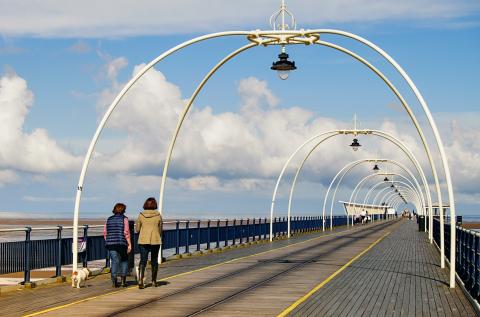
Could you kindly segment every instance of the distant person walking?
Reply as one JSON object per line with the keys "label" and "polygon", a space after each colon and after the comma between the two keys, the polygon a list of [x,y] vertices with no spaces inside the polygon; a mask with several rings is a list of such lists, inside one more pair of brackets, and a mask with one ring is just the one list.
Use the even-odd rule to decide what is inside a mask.
{"label": "distant person walking", "polygon": [[139,288],[144,289],[144,276],[149,252],[151,255],[152,279],[152,284],[155,288],[158,286],[156,278],[157,278],[158,268],[158,257],[160,246],[162,242],[161,238],[162,232],[162,218],[157,209],[157,203],[154,197],[150,197],[145,202],[143,207],[144,211],[140,212],[135,224],[135,231],[139,234],[138,241],[141,259],[140,258],[139,273]]}
{"label": "distant person walking", "polygon": [[121,278],[121,286],[126,288],[126,277],[128,269],[128,255],[131,251],[131,245],[128,219],[124,214],[126,210],[126,205],[122,203],[117,203],[114,207],[112,211],[114,215],[108,218],[104,227],[104,235],[106,246],[110,256],[111,266],[111,274],[112,286],[116,288],[119,286],[117,278],[119,274]]}

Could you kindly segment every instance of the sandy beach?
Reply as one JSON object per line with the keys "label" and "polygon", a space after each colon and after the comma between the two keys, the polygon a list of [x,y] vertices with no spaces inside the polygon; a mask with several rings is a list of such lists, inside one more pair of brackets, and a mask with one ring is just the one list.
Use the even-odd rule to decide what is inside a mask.
{"label": "sandy beach", "polygon": [[461,226],[466,229],[480,229],[480,222],[463,222]]}

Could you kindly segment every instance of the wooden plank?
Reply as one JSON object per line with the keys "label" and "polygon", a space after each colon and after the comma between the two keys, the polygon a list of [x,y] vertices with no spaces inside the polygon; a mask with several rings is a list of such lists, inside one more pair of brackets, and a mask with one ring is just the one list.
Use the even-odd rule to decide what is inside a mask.
{"label": "wooden plank", "polygon": [[[339,232],[321,239],[309,240],[305,237],[294,240],[262,245],[204,257],[171,262],[162,268],[162,276],[175,272],[180,273],[195,269],[202,269],[169,280],[169,284],[160,287],[141,290],[134,288],[114,294],[99,297],[53,311],[46,316],[84,316],[87,311],[89,316],[106,316],[114,314],[121,316],[157,315],[162,316],[184,316],[206,308],[205,316],[271,316],[279,313],[318,284],[325,280],[357,254],[364,250],[388,230],[393,232],[292,311],[291,316],[456,316],[476,316],[459,289],[451,290],[445,287],[449,272],[438,267],[438,252],[428,243],[425,233],[417,231],[417,225],[409,221],[359,226],[348,232]],[[26,299],[45,295],[47,304],[52,305],[51,296],[58,296],[60,302],[69,296],[74,290],[63,287],[54,287],[50,290],[33,291]],[[12,296],[2,313],[20,314],[12,304],[23,305],[27,311],[33,310],[40,300],[27,301],[19,296]],[[108,282],[107,278],[89,281],[92,286],[83,290],[91,295],[98,294]],[[249,256],[223,264],[219,263],[236,257]],[[293,245],[292,241],[303,243]],[[205,268],[213,264],[217,266]]]}
{"label": "wooden plank", "polygon": [[[318,312],[317,316],[406,316],[458,316],[476,316],[471,306],[465,304],[467,297],[457,289],[451,291],[448,287],[448,270],[441,270],[437,264],[439,260],[439,254],[429,242],[426,234],[417,231],[417,225],[410,221],[404,221],[401,227],[359,259],[357,263],[330,282],[333,286],[338,284],[336,280],[349,284],[346,291],[338,293],[339,286],[335,291],[325,288],[318,291],[308,302],[300,306],[293,312],[291,316],[301,316],[302,306],[308,307],[308,312]],[[317,304],[318,310],[315,309],[315,302],[321,303],[322,299],[336,297],[334,304],[329,306],[324,304]],[[385,264],[389,261],[390,265]]]}

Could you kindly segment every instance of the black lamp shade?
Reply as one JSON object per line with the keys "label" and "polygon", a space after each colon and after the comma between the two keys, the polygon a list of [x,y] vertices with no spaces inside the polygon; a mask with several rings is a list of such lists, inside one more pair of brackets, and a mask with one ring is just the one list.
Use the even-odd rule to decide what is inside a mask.
{"label": "black lamp shade", "polygon": [[279,60],[273,63],[272,64],[271,69],[277,71],[289,71],[294,70],[296,69],[295,62],[293,61],[289,61],[288,59],[289,55],[283,52],[278,55]]}
{"label": "black lamp shade", "polygon": [[277,61],[272,64],[271,69],[277,71],[277,73],[280,79],[284,80],[288,79],[288,78],[290,71],[294,70],[296,69],[295,62],[293,61],[289,61],[288,59],[289,55],[287,53],[283,52],[279,54],[279,60]]}
{"label": "black lamp shade", "polygon": [[354,138],[352,144],[350,145],[354,151],[357,151],[361,146],[359,142],[358,143],[358,139]]}

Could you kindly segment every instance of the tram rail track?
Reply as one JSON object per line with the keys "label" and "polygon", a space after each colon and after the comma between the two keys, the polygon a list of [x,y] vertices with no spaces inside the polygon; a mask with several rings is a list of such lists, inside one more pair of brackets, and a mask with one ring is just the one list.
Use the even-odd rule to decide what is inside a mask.
{"label": "tram rail track", "polygon": [[[352,239],[357,239],[364,238],[374,233],[384,229],[396,223],[395,220],[367,227],[361,227],[353,231],[343,231],[324,237],[329,239],[322,239],[313,245],[309,245],[301,248],[273,258],[256,262],[256,263],[205,281],[197,283],[187,287],[143,301],[108,314],[107,316],[114,316],[130,312],[169,298],[191,292],[203,287],[222,282],[228,279],[267,265],[282,263],[289,266],[288,268],[279,270],[268,277],[235,291],[220,299],[208,305],[196,309],[185,316],[196,316],[206,312],[246,293],[254,290],[261,286],[266,284],[285,274],[317,261],[332,251],[350,243]],[[298,259],[291,261],[284,259],[297,256],[307,251],[311,252],[316,248],[327,248],[318,254],[302,259]],[[340,238],[347,239],[339,245],[331,246],[327,241]]]}

